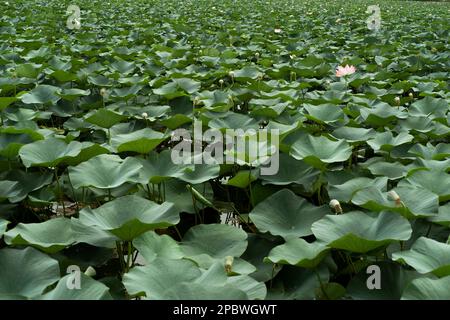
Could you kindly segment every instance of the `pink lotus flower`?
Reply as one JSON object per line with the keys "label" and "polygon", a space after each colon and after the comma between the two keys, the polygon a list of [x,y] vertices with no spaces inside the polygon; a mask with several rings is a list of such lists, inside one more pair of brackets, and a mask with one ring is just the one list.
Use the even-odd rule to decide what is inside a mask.
{"label": "pink lotus flower", "polygon": [[352,65],[353,66],[346,65],[345,67],[339,66],[336,70],[336,75],[337,77],[341,77],[352,74],[356,72],[356,68]]}

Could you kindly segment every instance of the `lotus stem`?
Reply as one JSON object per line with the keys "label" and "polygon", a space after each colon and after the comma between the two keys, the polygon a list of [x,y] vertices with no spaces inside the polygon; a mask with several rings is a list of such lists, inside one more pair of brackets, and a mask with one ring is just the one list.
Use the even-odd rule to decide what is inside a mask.
{"label": "lotus stem", "polygon": [[58,197],[60,202],[61,202],[63,209],[63,215],[65,218],[65,206],[62,192],[61,187],[58,176],[57,172],[57,168],[55,168],[54,171],[54,173],[57,185],[58,193]]}
{"label": "lotus stem", "polygon": [[132,254],[132,245],[131,241],[128,241],[128,251],[127,255],[126,272],[128,272],[130,270],[131,266],[132,258],[131,260]]}

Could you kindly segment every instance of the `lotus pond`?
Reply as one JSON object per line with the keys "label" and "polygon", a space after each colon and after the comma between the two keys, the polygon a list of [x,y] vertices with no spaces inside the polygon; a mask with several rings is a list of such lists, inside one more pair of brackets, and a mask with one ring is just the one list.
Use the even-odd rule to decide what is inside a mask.
{"label": "lotus pond", "polygon": [[[368,10],[373,1],[279,1],[72,0],[1,0],[0,44],[0,299],[450,299],[450,95],[449,84],[450,50],[450,4],[378,0],[378,10]],[[192,132],[196,122],[203,129],[275,130],[279,133],[277,173],[262,175],[262,162],[244,161],[233,163],[173,163],[172,152],[176,145],[171,136],[178,128]]]}

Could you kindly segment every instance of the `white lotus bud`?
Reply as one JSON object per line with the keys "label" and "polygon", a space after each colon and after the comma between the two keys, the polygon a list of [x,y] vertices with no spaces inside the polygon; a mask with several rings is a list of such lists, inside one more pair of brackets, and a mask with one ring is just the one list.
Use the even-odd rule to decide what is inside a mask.
{"label": "white lotus bud", "polygon": [[260,55],[257,51],[255,54],[256,59],[257,59],[261,56]]}
{"label": "white lotus bud", "polygon": [[402,202],[400,196],[395,192],[397,191],[392,190],[387,193],[387,198],[392,201],[395,201],[396,206],[402,206]]}
{"label": "white lotus bud", "polygon": [[400,199],[399,195],[395,192],[397,191],[392,190],[387,193],[388,197],[388,199],[392,201],[396,201]]}
{"label": "white lotus bud", "polygon": [[196,106],[199,104],[200,100],[198,97],[195,97],[193,101],[193,105]]}
{"label": "white lotus bud", "polygon": [[396,105],[400,104],[401,99],[399,98],[401,97],[396,96],[394,99],[396,104],[398,104]]}
{"label": "white lotus bud", "polygon": [[343,213],[342,207],[341,206],[338,200],[334,199],[332,199],[329,204],[331,208],[332,207],[334,209],[336,214],[340,214]]}
{"label": "white lotus bud", "polygon": [[148,118],[148,114],[145,112],[144,112],[141,114],[142,118],[147,119]]}
{"label": "white lotus bud", "polygon": [[105,88],[102,88],[100,91],[100,95],[104,97],[104,95],[105,97],[107,93]]}
{"label": "white lotus bud", "polygon": [[94,277],[96,275],[96,271],[93,267],[89,266],[84,273],[86,275],[90,277]]}
{"label": "white lotus bud", "polygon": [[410,92],[408,96],[410,97],[408,98],[413,98],[414,96],[412,92]]}
{"label": "white lotus bud", "polygon": [[295,59],[296,57],[295,53],[294,55],[293,53],[291,56],[290,54],[290,59]]}
{"label": "white lotus bud", "polygon": [[227,74],[232,78],[234,78],[235,75],[233,71],[231,71]]}
{"label": "white lotus bud", "polygon": [[220,85],[223,85],[224,84],[224,80],[222,79],[220,79],[219,82]]}
{"label": "white lotus bud", "polygon": [[232,267],[234,259],[235,258],[231,256],[227,256],[225,259],[225,269],[226,273],[230,274],[232,271]]}

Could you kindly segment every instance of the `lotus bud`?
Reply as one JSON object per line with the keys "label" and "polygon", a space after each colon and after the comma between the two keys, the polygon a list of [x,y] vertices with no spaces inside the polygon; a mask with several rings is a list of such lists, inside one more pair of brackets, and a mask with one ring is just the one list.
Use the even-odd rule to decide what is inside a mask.
{"label": "lotus bud", "polygon": [[343,212],[342,208],[338,200],[334,199],[332,199],[329,204],[331,208],[332,207],[334,209],[336,214],[342,214]]}
{"label": "lotus bud", "polygon": [[340,23],[341,21],[341,19],[339,17],[336,21],[336,23]]}
{"label": "lotus bud", "polygon": [[410,92],[408,96],[410,97],[408,98],[413,98],[414,96],[412,92]]}
{"label": "lotus bud", "polygon": [[194,106],[198,105],[200,101],[198,97],[195,97],[193,101]]}
{"label": "lotus bud", "polygon": [[141,114],[142,118],[147,119],[148,118],[148,114],[145,112],[144,112]]}
{"label": "lotus bud", "polygon": [[400,196],[395,192],[397,191],[392,190],[387,193],[387,198],[392,201],[395,201],[396,206],[401,206],[402,204]]}
{"label": "lotus bud", "polygon": [[399,105],[401,100],[400,97],[398,97],[398,96],[394,98],[396,104]]}
{"label": "lotus bud", "polygon": [[86,275],[90,277],[94,277],[96,275],[96,271],[93,267],[89,266],[84,273]]}
{"label": "lotus bud", "polygon": [[295,59],[296,57],[295,53],[294,55],[293,53],[291,56],[290,54],[290,59]]}
{"label": "lotus bud", "polygon": [[232,267],[234,259],[233,256],[227,256],[225,259],[225,270],[227,274],[230,274],[232,271]]}
{"label": "lotus bud", "polygon": [[202,55],[203,53],[203,51],[201,50],[199,50],[199,54]]}
{"label": "lotus bud", "polygon": [[100,95],[104,97],[106,96],[106,92],[107,93],[105,88],[102,88],[100,91]]}
{"label": "lotus bud", "polygon": [[258,52],[256,53],[255,54],[255,58],[258,59],[259,59],[260,55]]}
{"label": "lotus bud", "polygon": [[220,79],[219,82],[220,85],[223,85],[224,84],[224,80],[222,79]]}
{"label": "lotus bud", "polygon": [[230,78],[234,79],[234,78],[235,75],[233,71],[230,71],[228,74]]}

